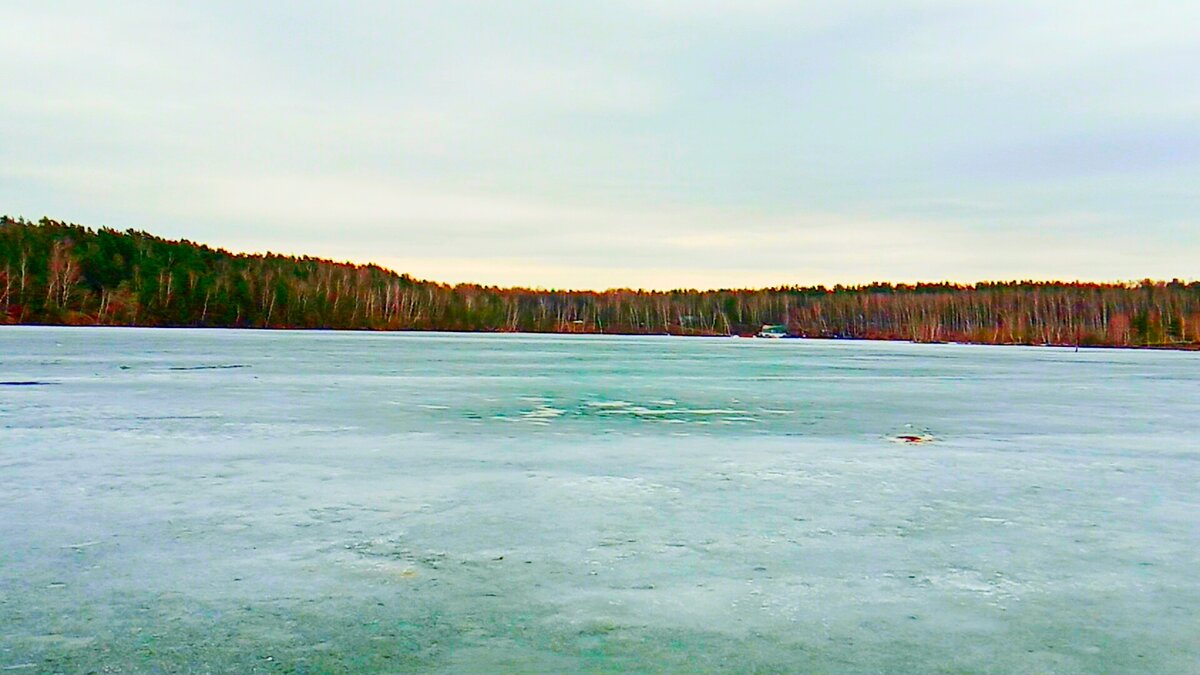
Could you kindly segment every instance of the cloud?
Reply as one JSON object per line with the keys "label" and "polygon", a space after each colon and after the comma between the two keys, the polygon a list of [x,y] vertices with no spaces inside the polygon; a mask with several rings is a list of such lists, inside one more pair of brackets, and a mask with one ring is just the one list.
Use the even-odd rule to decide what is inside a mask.
{"label": "cloud", "polygon": [[1193,27],[1200,19],[1200,8],[1190,3],[1156,0],[1142,3],[1134,10],[1124,2],[1039,2],[1027,0],[970,3],[943,3],[902,33],[901,48],[878,62],[896,75],[921,80],[970,77],[998,84],[1014,81],[1055,79],[1082,71],[1167,55],[1181,47],[1196,52]]}
{"label": "cloud", "polygon": [[389,262],[431,278],[548,285],[740,285],[952,278],[1186,276],[1200,245],[1188,224],[1196,211],[1198,93],[1185,86],[1200,74],[1200,53],[1189,31],[1197,10],[1182,3],[1155,2],[1133,9],[1120,3],[910,1],[809,4],[708,2],[518,3],[205,3],[200,5],[49,3],[0,7],[0,206],[6,212],[149,230],[241,249],[268,249]]}

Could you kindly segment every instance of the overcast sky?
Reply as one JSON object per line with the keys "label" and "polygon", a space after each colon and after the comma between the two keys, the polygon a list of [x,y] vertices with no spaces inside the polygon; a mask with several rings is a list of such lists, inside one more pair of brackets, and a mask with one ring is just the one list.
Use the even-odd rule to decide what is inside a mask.
{"label": "overcast sky", "polygon": [[0,212],[182,237],[236,250],[303,253],[382,264],[423,278],[550,287],[713,287],[918,280],[1198,278],[1200,270],[1200,1],[786,2],[755,0],[584,2],[72,2],[0,0]]}

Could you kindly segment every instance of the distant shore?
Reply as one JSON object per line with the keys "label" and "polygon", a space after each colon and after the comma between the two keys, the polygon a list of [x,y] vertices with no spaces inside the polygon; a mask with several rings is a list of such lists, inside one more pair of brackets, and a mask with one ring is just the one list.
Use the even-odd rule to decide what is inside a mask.
{"label": "distant shore", "polygon": [[1038,345],[1200,350],[1200,281],[1085,282],[1081,281],[990,281],[967,284],[945,282],[695,290],[554,290],[440,283],[422,280],[377,266],[273,254],[239,254],[184,240],[167,240],[144,232],[89,228],[45,219],[36,223],[0,216],[0,324],[419,331],[710,336],[751,335],[780,338],[861,339],[931,343]]}
{"label": "distant shore", "polygon": [[64,323],[0,323],[0,330],[7,328],[78,328],[176,330],[223,330],[257,332],[334,332],[357,333],[396,333],[407,334],[440,333],[459,335],[513,335],[570,336],[657,337],[753,340],[758,342],[797,341],[838,342],[875,342],[923,345],[958,345],[1000,347],[1023,347],[1083,350],[1113,349],[1200,352],[1200,343],[1163,344],[1157,345],[1130,345],[1026,343],[947,341],[924,341],[895,338],[869,338],[813,336],[791,336],[769,339],[749,335],[721,334],[694,334],[569,331],[513,331],[479,330],[470,331],[417,328],[384,329],[374,328],[361,328],[221,326],[164,326]]}

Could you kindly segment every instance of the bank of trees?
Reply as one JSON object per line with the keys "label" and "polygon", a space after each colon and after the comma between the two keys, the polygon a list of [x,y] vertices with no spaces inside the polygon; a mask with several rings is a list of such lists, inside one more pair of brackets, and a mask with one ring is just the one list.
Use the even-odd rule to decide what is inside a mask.
{"label": "bank of trees", "polygon": [[714,335],[754,333],[764,324],[786,324],[791,335],[1015,344],[1146,345],[1186,346],[1200,344],[1200,283],[1142,281],[1135,284],[1033,282],[844,286],[702,291],[550,291],[422,281],[372,265],[356,265],[306,257],[236,254],[187,241],[168,241],[140,231],[95,230],[45,219],[36,223],[0,217],[0,323],[344,329],[640,333]]}

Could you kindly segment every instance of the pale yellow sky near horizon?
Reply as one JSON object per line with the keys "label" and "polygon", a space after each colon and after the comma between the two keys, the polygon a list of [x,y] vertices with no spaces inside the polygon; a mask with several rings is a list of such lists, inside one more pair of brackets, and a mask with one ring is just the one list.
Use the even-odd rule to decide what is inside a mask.
{"label": "pale yellow sky near horizon", "polygon": [[[614,289],[672,290],[679,289],[769,288],[782,286],[855,285],[883,282],[897,283],[944,282],[967,284],[991,281],[1044,281],[1122,283],[1150,279],[1166,281],[1178,278],[1188,282],[1198,280],[1195,275],[1164,276],[1152,273],[1127,275],[1097,275],[1085,273],[1048,277],[1037,274],[1032,268],[1028,274],[967,277],[941,276],[914,271],[911,275],[885,277],[862,271],[827,277],[779,274],[770,270],[741,269],[695,270],[684,268],[626,268],[603,266],[587,268],[567,266],[532,266],[521,261],[482,262],[473,258],[409,258],[375,255],[350,247],[326,247],[304,250],[273,246],[232,247],[208,242],[198,242],[237,253],[261,254],[268,251],[279,254],[301,256],[308,255],[340,262],[377,265],[421,280],[452,284],[464,283],[491,286],[539,289],[599,291]],[[531,283],[529,279],[550,279],[551,283]],[[631,284],[630,279],[641,280]]]}

